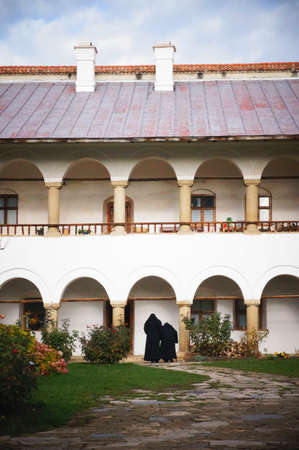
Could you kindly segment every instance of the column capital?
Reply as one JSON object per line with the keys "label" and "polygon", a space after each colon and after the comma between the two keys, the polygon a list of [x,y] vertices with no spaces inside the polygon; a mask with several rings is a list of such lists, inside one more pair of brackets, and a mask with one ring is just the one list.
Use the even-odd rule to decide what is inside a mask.
{"label": "column capital", "polygon": [[260,306],[260,300],[244,300],[244,304],[247,306]]}
{"label": "column capital", "polygon": [[53,187],[59,189],[62,187],[63,183],[64,182],[45,182],[45,186],[48,188],[49,188]]}
{"label": "column capital", "polygon": [[60,304],[58,303],[44,303],[44,305],[43,305],[45,309],[56,310],[58,310],[60,308]]}
{"label": "column capital", "polygon": [[112,186],[115,187],[122,187],[126,188],[128,185],[128,181],[126,180],[118,180],[116,181],[111,181]]}
{"label": "column capital", "polygon": [[179,306],[190,306],[190,307],[192,306],[192,302],[188,301],[178,301],[175,303]]}
{"label": "column capital", "polygon": [[194,182],[193,180],[178,180],[177,183],[178,181],[178,186],[181,187],[185,186],[190,187],[192,187]]}
{"label": "column capital", "polygon": [[122,302],[112,302],[110,301],[111,308],[112,307],[124,308],[126,305],[126,303]]}
{"label": "column capital", "polygon": [[261,179],[245,179],[243,180],[245,185],[248,186],[252,185],[257,186],[261,183]]}

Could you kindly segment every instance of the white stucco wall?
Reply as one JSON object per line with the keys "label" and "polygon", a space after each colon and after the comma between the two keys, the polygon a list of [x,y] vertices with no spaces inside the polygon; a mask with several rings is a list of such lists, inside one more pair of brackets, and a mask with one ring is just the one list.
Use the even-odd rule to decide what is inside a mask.
{"label": "white stucco wall", "polygon": [[5,319],[0,319],[0,323],[7,324],[15,324],[16,322],[17,321],[21,319],[22,309],[22,305],[21,305],[17,303],[0,303],[0,314],[4,314],[5,315]]}
{"label": "white stucco wall", "polygon": [[[59,311],[59,327],[63,324],[64,319],[70,319],[70,325],[69,329],[72,330],[74,329],[79,331],[80,335],[87,334],[88,330],[87,326],[92,327],[94,323],[97,327],[98,326],[104,325],[104,302],[65,302],[60,305]],[[78,342],[74,356],[81,355],[80,346]]]}
{"label": "white stucco wall", "polygon": [[269,299],[265,301],[266,313],[266,325],[270,332],[267,338],[261,347],[262,351],[265,347],[268,353],[281,352],[294,353],[296,349],[299,350],[299,298],[295,299]]}
{"label": "white stucco wall", "polygon": [[[175,301],[170,301],[164,300],[162,301],[135,301],[135,317],[134,338],[134,342],[133,346],[135,355],[143,355],[145,349],[146,335],[144,331],[144,324],[148,317],[153,313],[161,320],[163,326],[167,322],[170,324],[178,331],[178,314],[179,310],[178,306]],[[176,350],[178,350],[178,346],[176,344]]]}

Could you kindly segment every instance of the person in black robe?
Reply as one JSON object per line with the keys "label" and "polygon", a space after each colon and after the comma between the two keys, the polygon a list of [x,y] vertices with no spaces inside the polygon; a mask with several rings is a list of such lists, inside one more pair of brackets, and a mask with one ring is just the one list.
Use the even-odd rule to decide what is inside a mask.
{"label": "person in black robe", "polygon": [[178,337],[177,332],[174,327],[169,324],[170,323],[165,323],[163,327],[162,328],[161,349],[161,356],[165,363],[169,361],[173,363],[173,359],[177,359],[176,351],[175,348],[175,344],[178,343]]}
{"label": "person in black robe", "polygon": [[145,361],[158,362],[161,357],[160,344],[161,338],[162,324],[160,320],[152,313],[146,321],[144,325],[144,330],[147,336],[146,341],[145,351],[144,358]]}

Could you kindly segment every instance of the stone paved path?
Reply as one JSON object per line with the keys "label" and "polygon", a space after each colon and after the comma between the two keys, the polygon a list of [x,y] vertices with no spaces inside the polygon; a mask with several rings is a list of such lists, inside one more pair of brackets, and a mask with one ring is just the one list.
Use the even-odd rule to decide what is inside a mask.
{"label": "stone paved path", "polygon": [[207,448],[224,449],[299,449],[299,378],[291,378],[273,375],[248,373],[208,367],[193,363],[156,364],[154,366],[209,375],[211,380],[193,386],[188,390],[163,394],[162,400],[152,395],[150,391],[136,391],[136,398],[117,401],[107,397],[104,403],[77,416],[65,427],[28,436],[18,437],[0,437],[0,448],[5,450],[14,449],[84,449],[88,450],[97,449],[203,449]]}

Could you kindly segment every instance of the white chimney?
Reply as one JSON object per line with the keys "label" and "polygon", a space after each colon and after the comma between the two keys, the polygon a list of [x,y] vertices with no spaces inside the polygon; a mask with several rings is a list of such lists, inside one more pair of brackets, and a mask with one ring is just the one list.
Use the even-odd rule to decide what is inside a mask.
{"label": "white chimney", "polygon": [[81,43],[74,47],[77,66],[76,88],[76,92],[93,92],[95,89],[95,64],[97,49],[92,43]]}
{"label": "white chimney", "polygon": [[160,44],[153,46],[155,61],[156,70],[155,89],[157,91],[172,91],[174,86],[173,77],[173,72],[174,52],[176,52],[176,47],[169,42],[165,44]]}

